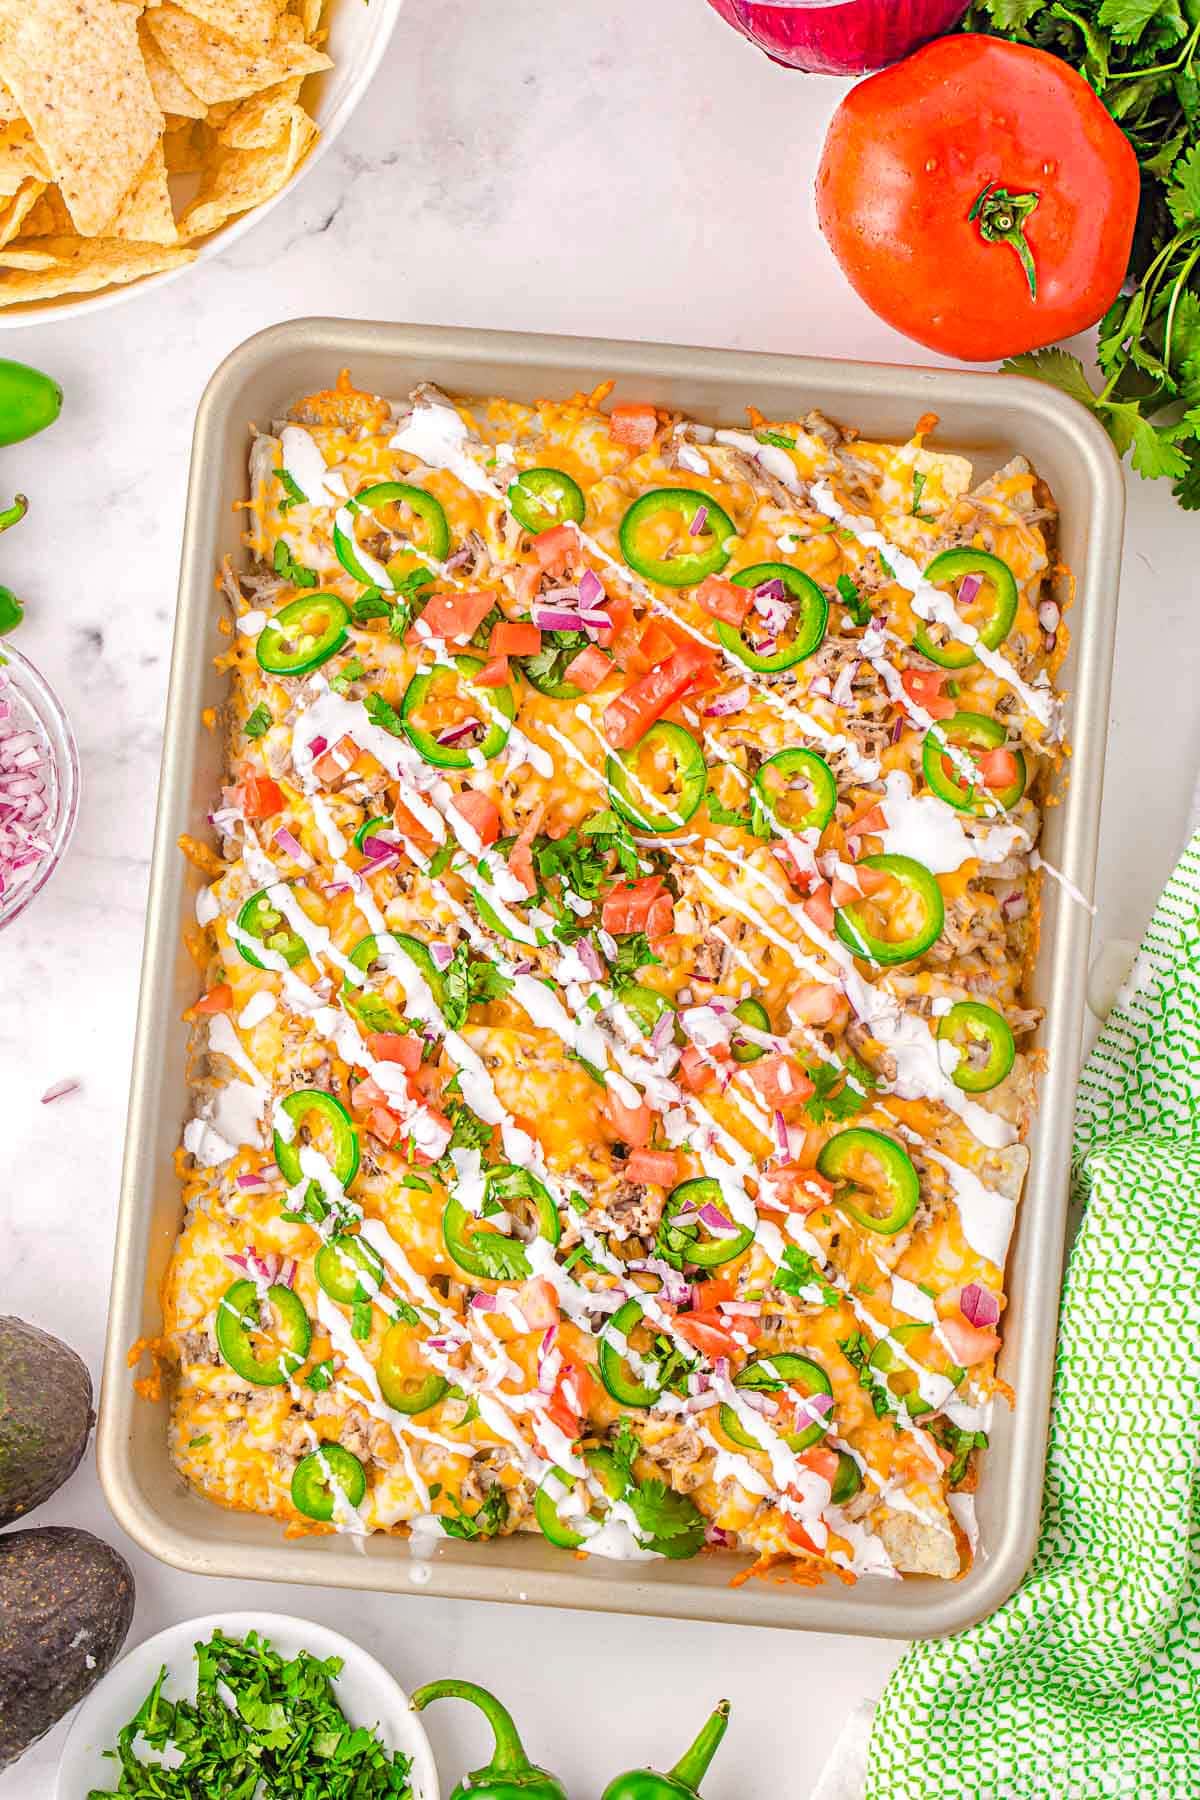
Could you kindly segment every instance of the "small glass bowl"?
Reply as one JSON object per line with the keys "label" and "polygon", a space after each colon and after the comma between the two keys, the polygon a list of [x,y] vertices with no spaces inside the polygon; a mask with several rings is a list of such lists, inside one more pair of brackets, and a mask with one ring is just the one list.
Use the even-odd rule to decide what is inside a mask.
{"label": "small glass bowl", "polygon": [[0,645],[0,703],[6,703],[9,711],[3,726],[32,729],[43,742],[49,767],[48,808],[40,832],[51,848],[42,861],[30,867],[23,880],[19,873],[0,897],[0,929],[12,922],[45,886],[65,853],[77,821],[80,789],[79,759],[74,734],[62,706],[40,672],[7,641]]}

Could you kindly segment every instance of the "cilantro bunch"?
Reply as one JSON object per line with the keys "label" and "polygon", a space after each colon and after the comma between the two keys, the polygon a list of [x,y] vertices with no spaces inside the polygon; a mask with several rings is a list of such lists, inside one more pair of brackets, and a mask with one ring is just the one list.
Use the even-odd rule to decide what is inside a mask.
{"label": "cilantro bunch", "polygon": [[963,27],[1034,45],[1062,58],[1083,74],[1136,151],[1143,191],[1125,289],[1100,322],[1097,355],[1103,384],[1097,391],[1079,359],[1057,347],[1009,358],[1003,368],[1059,386],[1090,409],[1104,425],[1121,455],[1131,452],[1133,467],[1146,478],[1168,478],[1182,507],[1200,510],[1200,63],[1200,0],[973,0]]}

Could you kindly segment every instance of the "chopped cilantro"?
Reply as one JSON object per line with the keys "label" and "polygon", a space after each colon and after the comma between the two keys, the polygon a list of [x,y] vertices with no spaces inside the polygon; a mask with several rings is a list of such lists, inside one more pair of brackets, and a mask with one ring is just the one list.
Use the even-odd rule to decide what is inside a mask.
{"label": "chopped cilantro", "polygon": [[622,1497],[634,1515],[638,1536],[645,1546],[673,1559],[688,1558],[698,1553],[704,1544],[705,1521],[688,1495],[674,1491],[658,1478],[638,1481],[634,1473],[634,1464],[643,1447],[627,1417],[623,1415],[618,1421],[609,1445],[614,1461],[627,1484]]}
{"label": "chopped cilantro", "polygon": [[844,573],[838,576],[836,584],[838,595],[855,625],[864,626],[869,624],[871,617],[871,610],[868,602],[862,595],[857,585],[849,575]]}
{"label": "chopped cilantro", "polygon": [[565,683],[565,668],[573,661],[575,656],[589,645],[591,640],[585,631],[545,631],[542,635],[541,647],[536,653],[521,659],[521,666],[534,686],[542,690]]}
{"label": "chopped cilantro", "polygon": [[188,1443],[188,1448],[195,1448],[207,1446],[211,1441],[211,1434],[207,1433],[203,1433],[192,1437]]}
{"label": "chopped cilantro", "polygon": [[640,932],[627,935],[619,939],[617,953],[610,966],[613,983],[617,988],[635,982],[639,971],[648,965],[658,964],[661,960],[653,951],[645,934]]}
{"label": "chopped cilantro", "polygon": [[351,1335],[357,1341],[365,1341],[370,1338],[373,1327],[373,1311],[371,1303],[368,1301],[354,1304],[351,1319]]}
{"label": "chopped cilantro", "polygon": [[838,1340],[838,1346],[857,1373],[860,1384],[867,1393],[877,1417],[882,1418],[897,1410],[895,1401],[883,1378],[877,1375],[870,1362],[873,1347],[861,1331],[856,1331],[844,1340]]}
{"label": "chopped cilantro", "polygon": [[470,947],[462,941],[442,977],[445,995],[442,1010],[451,1029],[458,1030],[465,1022],[472,1004],[500,999],[512,988],[512,981],[487,957],[471,960]]}
{"label": "chopped cilantro", "polygon": [[751,821],[748,812],[726,806],[710,787],[705,797],[710,819],[714,824],[735,827],[747,830],[751,829]]}
{"label": "chopped cilantro", "polygon": [[480,1506],[473,1515],[468,1514],[454,1495],[447,1493],[447,1497],[457,1516],[438,1515],[444,1534],[466,1540],[486,1540],[495,1537],[508,1521],[509,1507],[505,1490],[498,1483],[489,1488]]}
{"label": "chopped cilantro", "polygon": [[430,858],[426,866],[426,874],[431,878],[435,878],[443,873],[451,861],[457,846],[451,841],[440,846]]}
{"label": "chopped cilantro", "polygon": [[390,602],[385,600],[377,587],[369,587],[352,606],[351,613],[354,623],[362,625],[376,619],[390,617],[392,610]]}
{"label": "chopped cilantro", "polygon": [[340,695],[345,695],[350,685],[365,674],[365,666],[358,657],[353,657],[343,665],[329,681],[330,688]]}
{"label": "chopped cilantro", "polygon": [[276,542],[273,557],[273,569],[277,574],[297,587],[306,588],[317,587],[317,575],[314,570],[296,562],[286,540],[281,538]]}
{"label": "chopped cilantro", "polygon": [[796,441],[794,437],[773,430],[763,429],[755,432],[755,436],[758,442],[786,449],[795,449]]}
{"label": "chopped cilantro", "polygon": [[370,721],[394,736],[401,737],[404,733],[403,723],[394,707],[379,693],[369,693],[364,700],[364,708]]}
{"label": "chopped cilantro", "polygon": [[848,1052],[843,1066],[836,1063],[817,1063],[806,1071],[814,1087],[814,1093],[805,1104],[805,1111],[814,1123],[841,1122],[854,1118],[866,1105],[877,1084],[876,1075],[852,1052]]}
{"label": "chopped cilantro", "polygon": [[327,1390],[331,1385],[333,1378],[333,1365],[331,1357],[315,1364],[305,1377],[305,1384],[312,1391],[319,1392]]}
{"label": "chopped cilantro", "polygon": [[835,1307],[841,1302],[838,1290],[824,1279],[819,1266],[811,1255],[792,1245],[786,1245],[783,1260],[773,1278],[772,1285],[781,1292],[804,1298],[807,1290],[816,1289],[824,1306]]}
{"label": "chopped cilantro", "polygon": [[988,1447],[988,1437],[985,1431],[963,1430],[946,1418],[935,1420],[930,1427],[931,1434],[952,1456],[952,1462],[946,1470],[951,1487],[957,1486],[965,1477],[972,1449]]}
{"label": "chopped cilantro", "polygon": [[247,738],[254,740],[261,738],[271,728],[273,721],[269,708],[261,702],[252,711],[245,722],[244,731]]}
{"label": "chopped cilantro", "polygon": [[923,471],[915,470],[913,477],[913,496],[910,514],[923,522],[936,523],[936,518],[932,515],[919,511],[921,498],[928,478]]}
{"label": "chopped cilantro", "polygon": [[278,467],[274,472],[283,489],[284,496],[279,505],[280,514],[285,514],[292,507],[298,504],[307,504],[307,497],[294,478],[284,467]]}

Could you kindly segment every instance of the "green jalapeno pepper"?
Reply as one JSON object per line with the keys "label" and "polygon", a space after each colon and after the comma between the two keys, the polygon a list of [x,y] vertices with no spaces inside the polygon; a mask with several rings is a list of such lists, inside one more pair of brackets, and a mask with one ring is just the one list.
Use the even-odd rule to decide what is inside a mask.
{"label": "green jalapeno pepper", "polygon": [[1003,1015],[991,1006],[977,1002],[958,1002],[939,1021],[937,1032],[938,1041],[952,1046],[960,1053],[949,1074],[953,1083],[965,1093],[987,1092],[1005,1079],[1012,1067],[1015,1057],[1015,1040],[1011,1029]]}
{"label": "green jalapeno pepper", "polygon": [[862,1486],[862,1475],[857,1463],[849,1453],[840,1449],[837,1453],[838,1465],[831,1487],[831,1503],[841,1506],[859,1492]]}
{"label": "green jalapeno pepper", "polygon": [[356,847],[365,854],[365,845],[367,840],[394,829],[393,820],[386,816],[374,816],[367,819],[354,833],[353,842]]}
{"label": "green jalapeno pepper", "polygon": [[414,1416],[429,1410],[443,1399],[449,1390],[449,1381],[424,1363],[421,1354],[422,1337],[417,1329],[402,1321],[397,1321],[388,1329],[382,1340],[376,1374],[382,1396],[386,1403],[397,1411]]}
{"label": "green jalapeno pepper", "polygon": [[[453,1193],[448,1199],[442,1217],[443,1238],[450,1255],[459,1266],[477,1278],[509,1279],[530,1274],[529,1262],[520,1239],[474,1229],[476,1218]],[[561,1238],[561,1221],[552,1198],[545,1186],[527,1171],[511,1164],[491,1167],[485,1176],[482,1206],[477,1219],[483,1222],[501,1212],[512,1212],[515,1201],[530,1201],[537,1235],[554,1246]]]}
{"label": "green jalapeno pepper", "polygon": [[730,1713],[730,1702],[722,1700],[709,1717],[694,1742],[669,1772],[661,1773],[649,1768],[634,1770],[618,1776],[604,1790],[602,1800],[697,1800],[699,1789],[726,1730]]}
{"label": "green jalapeno pepper", "polygon": [[509,510],[526,531],[537,533],[566,522],[581,523],[585,515],[585,498],[579,485],[563,471],[545,466],[524,471],[510,484],[507,494]]}
{"label": "green jalapeno pepper", "polygon": [[[308,950],[304,940],[293,928],[275,902],[270,898],[268,889],[264,888],[251,895],[239,911],[236,923],[239,932],[262,943],[266,949],[283,958],[289,967],[294,967],[307,958]],[[260,969],[266,967],[254,953],[238,939],[237,948],[242,959],[253,967]]]}
{"label": "green jalapeno pepper", "polygon": [[[363,510],[372,511],[384,505],[404,505],[414,514],[421,528],[420,537],[411,541],[433,561],[444,561],[450,547],[450,531],[444,509],[435,497],[419,487],[399,482],[381,482],[360,491],[346,506],[353,517]],[[362,562],[352,533],[348,534],[335,522],[333,537],[334,550],[339,561],[352,577],[366,586],[375,586],[375,578]],[[394,583],[395,578],[390,564],[387,572]]]}
{"label": "green jalapeno pepper", "polygon": [[[613,806],[633,827],[661,834],[678,830],[692,817],[705,794],[708,773],[700,746],[690,732],[674,722],[661,720],[652,725],[633,748],[607,756],[604,772]],[[669,792],[660,796],[651,780],[660,767],[664,753],[670,764]],[[654,809],[661,796],[662,810]]]}
{"label": "green jalapeno pepper", "polygon": [[[705,492],[681,487],[651,490],[635,501],[625,513],[619,531],[620,548],[626,562],[638,575],[673,589],[695,585],[724,568],[729,560],[728,542],[735,536],[735,528],[728,514]],[[648,526],[660,533],[669,522],[672,527],[669,541],[658,554],[647,553],[641,542]]]}
{"label": "green jalapeno pepper", "polygon": [[788,564],[767,561],[742,570],[731,578],[735,585],[756,590],[778,580],[788,599],[794,602],[791,620],[784,632],[791,634],[787,642],[775,649],[764,651],[755,648],[746,638],[745,629],[719,620],[716,628],[719,641],[731,655],[755,672],[770,673],[786,670],[810,656],[822,642],[827,628],[828,602],[820,587],[804,572]]}
{"label": "green jalapeno pepper", "polygon": [[783,750],[764,760],[753,777],[751,799],[752,826],[758,835],[773,836],[812,829],[823,830],[833,816],[838,800],[836,780],[827,762],[818,753],[794,746]]}
{"label": "green jalapeno pepper", "polygon": [[[754,997],[748,997],[735,1006],[733,1016],[740,1023],[764,1034],[770,1034],[772,1029],[769,1015],[764,1005]],[[766,1052],[765,1047],[749,1038],[741,1035],[735,1030],[730,1037],[730,1049],[733,1060],[739,1064],[748,1064],[761,1058]]]}
{"label": "green jalapeno pepper", "polygon": [[400,714],[406,735],[423,759],[435,767],[461,769],[471,767],[474,754],[491,761],[507,743],[516,707],[511,686],[479,689],[480,709],[489,722],[480,743],[468,749],[465,744],[440,742],[437,733],[415,723],[415,713],[433,695],[436,684],[452,677],[470,686],[484,666],[483,660],[475,656],[462,655],[453,657],[453,670],[441,666],[415,675],[409,683],[402,698]]}
{"label": "green jalapeno pepper", "polygon": [[0,445],[10,445],[35,435],[54,423],[60,414],[63,396],[59,385],[39,370],[12,360],[2,359],[0,363]]}
{"label": "green jalapeno pepper", "polygon": [[329,1296],[340,1304],[350,1306],[372,1300],[379,1291],[384,1279],[384,1263],[369,1242],[359,1236],[340,1234],[322,1244],[315,1257],[314,1272],[318,1283]]}
{"label": "green jalapeno pepper", "polygon": [[703,1268],[717,1267],[741,1255],[753,1243],[754,1231],[729,1221],[731,1230],[720,1232],[715,1219],[710,1223],[702,1217],[702,1208],[713,1208],[727,1219],[719,1181],[710,1177],[698,1177],[679,1184],[668,1194],[664,1204],[657,1235],[659,1246],[685,1262]]}
{"label": "green jalapeno pepper", "polygon": [[634,983],[621,988],[619,999],[621,1005],[630,1015],[644,1036],[649,1036],[660,1018],[667,1013],[674,1013],[675,1009],[671,1001],[659,991],[639,983]]}
{"label": "green jalapeno pepper", "polygon": [[[817,1157],[818,1172],[838,1185],[833,1203],[863,1228],[891,1236],[911,1222],[920,1200],[919,1177],[905,1149],[880,1132],[864,1127],[851,1127],[828,1140]],[[874,1199],[886,1210],[875,1212],[865,1203]]]}
{"label": "green jalapeno pepper", "polygon": [[862,858],[857,866],[878,870],[890,876],[900,889],[899,903],[909,915],[915,910],[918,920],[898,938],[880,936],[867,922],[879,901],[865,898],[855,901],[836,912],[835,926],[838,937],[857,956],[886,967],[914,960],[927,952],[940,936],[944,925],[944,900],[936,878],[924,865],[905,855],[877,854]]}
{"label": "green jalapeno pepper", "polygon": [[983,714],[961,712],[938,724],[926,734],[922,746],[922,764],[926,783],[936,795],[958,810],[982,817],[997,806],[1010,809],[1018,803],[1024,792],[1028,776],[1023,751],[1009,745],[1017,770],[1016,779],[1006,788],[994,790],[981,783],[968,783],[946,750],[944,740],[967,753],[966,760],[970,761],[970,751],[1006,747],[1008,730],[998,721]]}
{"label": "green jalapeno pepper", "polygon": [[[5,635],[19,626],[24,617],[24,605],[10,589],[0,586],[0,636]],[[17,494],[12,505],[0,511],[0,532],[5,531],[25,517],[28,510],[28,501],[24,495]],[[0,376],[5,365],[0,361]]]}
{"label": "green jalapeno pepper", "polygon": [[494,1734],[494,1749],[490,1763],[469,1773],[453,1790],[448,1800],[569,1800],[565,1789],[555,1776],[530,1762],[510,1713],[494,1695],[472,1682],[443,1679],[423,1686],[410,1697],[413,1710],[420,1713],[430,1702],[444,1698],[465,1699],[482,1711]]}
{"label": "green jalapeno pepper", "polygon": [[653,1364],[649,1356],[639,1356],[640,1373],[632,1368],[628,1360],[628,1338],[644,1317],[643,1307],[638,1300],[631,1298],[623,1303],[605,1324],[599,1341],[598,1366],[603,1384],[610,1395],[622,1405],[647,1409],[657,1401],[667,1386],[663,1363]]}
{"label": "green jalapeno pepper", "polygon": [[[934,558],[924,571],[924,580],[938,587],[960,582],[967,577],[981,577],[980,585],[961,616],[978,629],[980,644],[992,651],[1005,641],[1015,622],[1019,598],[1017,584],[1010,568],[1001,559],[981,550],[964,548],[944,551]],[[933,629],[945,630],[934,622],[922,622],[913,638],[914,646],[930,660],[945,668],[965,668],[978,660],[975,648],[949,636],[944,643],[934,640]]]}
{"label": "green jalapeno pepper", "polygon": [[[219,1351],[237,1375],[259,1386],[281,1386],[288,1380],[305,1361],[311,1342],[311,1324],[301,1301],[291,1288],[278,1283],[270,1286],[265,1297],[275,1314],[275,1322],[268,1328],[261,1323],[261,1299],[255,1282],[247,1278],[233,1282],[217,1305],[215,1329]],[[260,1354],[255,1339],[265,1339],[269,1347],[267,1354]]]}
{"label": "green jalapeno pepper", "polygon": [[[446,1002],[445,975],[438,969],[428,945],[409,933],[392,931],[385,936],[403,951],[428,986],[435,1003],[440,1009]],[[353,966],[369,976],[381,972],[384,977],[393,976],[405,988],[404,973],[390,962],[377,934],[369,934],[358,941],[348,957]],[[350,1010],[360,1016],[364,1009],[371,1014],[370,1029],[407,1029],[407,1021],[392,1009],[400,1025],[382,1026],[374,1022],[376,1007],[387,1003],[344,977],[342,990]]]}
{"label": "green jalapeno pepper", "polygon": [[303,595],[285,606],[269,620],[256,641],[256,654],[259,665],[268,673],[289,676],[304,674],[323,664],[345,646],[350,620],[349,608],[333,593],[316,592]]}
{"label": "green jalapeno pepper", "polygon": [[[832,1397],[832,1387],[829,1377],[819,1363],[805,1356],[790,1352],[778,1352],[749,1361],[734,1379],[734,1388],[761,1392],[776,1393],[797,1384],[806,1398],[816,1394]],[[718,1415],[721,1428],[730,1439],[742,1447],[759,1450],[763,1447],[745,1428],[733,1406],[722,1402]],[[814,1420],[797,1432],[778,1433],[791,1451],[797,1453],[819,1442],[829,1427],[829,1419],[823,1418]]]}
{"label": "green jalapeno pepper", "polygon": [[333,1094],[314,1088],[293,1090],[280,1103],[281,1110],[292,1121],[293,1135],[286,1139],[276,1126],[274,1134],[274,1149],[276,1163],[286,1183],[292,1187],[305,1179],[300,1160],[299,1134],[307,1127],[311,1133],[314,1126],[324,1130],[330,1149],[326,1157],[335,1178],[344,1189],[354,1177],[359,1165],[359,1138],[347,1109]]}
{"label": "green jalapeno pepper", "polygon": [[330,1442],[302,1458],[294,1471],[291,1486],[291,1498],[298,1511],[317,1521],[329,1522],[335,1518],[337,1510],[336,1488],[349,1508],[358,1508],[366,1493],[366,1475],[358,1458],[338,1444]]}
{"label": "green jalapeno pepper", "polygon": [[[534,1498],[534,1512],[536,1521],[548,1541],[559,1547],[573,1550],[581,1548],[586,1542],[584,1535],[575,1531],[563,1517],[559,1509],[567,1496],[574,1488],[576,1479],[558,1467],[553,1467],[542,1480]],[[628,1482],[612,1452],[602,1447],[584,1451],[584,1462],[596,1477],[609,1501],[617,1500],[627,1491]],[[597,1518],[595,1507],[589,1507],[589,1517]]]}

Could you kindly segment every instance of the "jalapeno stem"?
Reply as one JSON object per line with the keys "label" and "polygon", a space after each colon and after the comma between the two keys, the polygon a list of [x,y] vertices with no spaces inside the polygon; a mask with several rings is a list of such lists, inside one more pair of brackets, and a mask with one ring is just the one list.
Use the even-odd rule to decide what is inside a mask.
{"label": "jalapeno stem", "polygon": [[673,1778],[694,1791],[698,1789],[709,1767],[726,1731],[730,1714],[730,1701],[722,1700],[714,1710],[691,1745],[670,1772]]}
{"label": "jalapeno stem", "polygon": [[484,1715],[494,1735],[494,1748],[491,1760],[486,1770],[478,1772],[488,1776],[501,1774],[520,1775],[535,1772],[535,1767],[527,1756],[512,1716],[499,1700],[485,1689],[472,1682],[444,1679],[423,1686],[412,1695],[410,1703],[413,1711],[420,1712],[431,1702],[443,1698],[459,1698],[474,1704]]}

